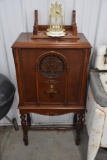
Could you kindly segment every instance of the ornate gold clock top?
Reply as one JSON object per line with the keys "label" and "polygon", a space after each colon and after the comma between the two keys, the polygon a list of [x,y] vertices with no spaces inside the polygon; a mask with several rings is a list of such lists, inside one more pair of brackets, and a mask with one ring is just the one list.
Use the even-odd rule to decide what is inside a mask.
{"label": "ornate gold clock top", "polygon": [[62,5],[57,3],[56,1],[55,4],[51,4],[50,12],[50,16],[53,18],[60,18],[62,15]]}
{"label": "ornate gold clock top", "polygon": [[[62,4],[60,4],[56,1],[55,3],[51,3],[49,18],[49,27],[46,25],[38,25],[38,10],[35,10],[34,15],[35,16],[34,21],[33,32],[32,39],[34,39],[38,37],[38,36],[40,37],[44,36],[45,38],[47,34],[47,36],[56,37],[61,37],[65,36],[65,38],[80,39],[78,36],[76,20],[76,12],[77,11],[73,10],[72,15],[72,25],[67,25],[67,26],[63,24],[64,18],[64,12]],[[39,32],[39,30],[44,31],[46,32]],[[48,28],[46,31],[47,26]],[[65,30],[66,28],[66,32]]]}
{"label": "ornate gold clock top", "polygon": [[62,5],[57,3],[56,1],[53,5],[53,3],[51,4],[50,13],[50,21],[49,28],[48,28],[46,33],[48,36],[57,37],[65,36],[66,33],[64,28],[63,27],[63,14]]}

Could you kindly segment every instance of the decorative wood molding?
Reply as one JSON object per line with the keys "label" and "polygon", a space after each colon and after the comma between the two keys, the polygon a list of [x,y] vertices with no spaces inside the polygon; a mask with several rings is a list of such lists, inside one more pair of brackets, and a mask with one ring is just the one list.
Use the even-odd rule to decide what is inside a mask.
{"label": "decorative wood molding", "polygon": [[60,53],[55,51],[48,51],[50,52],[46,52],[40,55],[37,60],[36,63],[36,65],[37,63],[36,68],[39,68],[40,62],[43,58],[49,55],[54,55],[60,57],[63,61],[66,69],[67,71],[69,67],[66,57]]}
{"label": "decorative wood molding", "polygon": [[72,17],[72,31],[74,36],[77,36],[77,30],[76,17],[76,12],[77,11],[73,10]]}
{"label": "decorative wood molding", "polygon": [[51,54],[49,55],[48,55],[42,58],[41,62],[40,60],[39,68],[41,73],[45,76],[49,78],[53,78],[58,77],[64,72],[65,68],[64,62],[63,61],[60,57],[56,55]]}
{"label": "decorative wood molding", "polygon": [[33,33],[33,35],[37,35],[38,33],[38,10],[35,10],[34,15],[34,20],[35,18],[34,22]]}
{"label": "decorative wood molding", "polygon": [[[67,60],[65,56],[58,52],[52,51],[48,51],[50,52],[46,52],[42,54],[41,54],[37,60],[36,65],[36,74],[37,82],[36,80],[37,88],[37,96],[38,102],[40,98],[39,97],[39,91],[40,93],[39,84],[39,80],[38,78],[40,73],[44,76],[48,78],[56,78],[60,76],[62,73],[63,75],[64,69],[65,71],[65,81],[64,98],[64,105],[67,105],[67,90],[68,80],[68,76],[67,72],[69,67],[68,64]],[[50,94],[50,98],[54,97],[55,93],[59,94],[60,93],[62,92],[58,90],[56,90],[58,91],[54,90],[54,86],[53,88],[50,88],[50,90],[44,92],[49,92]],[[53,82],[52,84],[49,86],[53,86]],[[39,103],[36,104],[39,105],[40,105],[40,101]],[[42,66],[41,64],[42,62]],[[60,66],[59,64],[60,62]],[[52,83],[52,80],[51,81]]]}
{"label": "decorative wood molding", "polygon": [[26,115],[22,115],[20,116],[21,120],[21,123],[23,131],[23,140],[25,145],[27,146],[28,144],[28,130],[26,122]]}

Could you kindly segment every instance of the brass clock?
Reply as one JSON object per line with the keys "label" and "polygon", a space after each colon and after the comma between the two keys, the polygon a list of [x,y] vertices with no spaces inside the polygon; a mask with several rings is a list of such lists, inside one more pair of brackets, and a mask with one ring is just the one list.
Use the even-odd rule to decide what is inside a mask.
{"label": "brass clock", "polygon": [[57,3],[56,1],[54,5],[52,2],[50,10],[50,23],[49,28],[48,28],[46,33],[48,36],[57,37],[65,36],[66,33],[64,28],[63,27],[63,14],[62,5]]}
{"label": "brass clock", "polygon": [[62,15],[62,5],[60,4],[58,5],[57,1],[55,4],[51,4],[50,14],[51,18],[60,18]]}

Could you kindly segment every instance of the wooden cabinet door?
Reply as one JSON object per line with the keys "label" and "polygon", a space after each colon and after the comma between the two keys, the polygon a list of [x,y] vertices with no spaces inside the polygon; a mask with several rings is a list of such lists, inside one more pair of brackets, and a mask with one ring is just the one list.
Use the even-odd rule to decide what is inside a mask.
{"label": "wooden cabinet door", "polygon": [[84,100],[85,94],[87,65],[88,59],[86,56],[89,55],[85,53],[85,49],[71,49],[67,48],[59,49],[50,49],[22,48],[24,49],[19,49],[17,53],[13,53],[18,55],[18,60],[20,73],[18,76],[18,80],[20,76],[20,80],[19,91],[20,98],[22,94],[23,96],[23,104],[21,105],[38,104],[38,105],[45,104],[49,104],[76,105],[84,105]]}

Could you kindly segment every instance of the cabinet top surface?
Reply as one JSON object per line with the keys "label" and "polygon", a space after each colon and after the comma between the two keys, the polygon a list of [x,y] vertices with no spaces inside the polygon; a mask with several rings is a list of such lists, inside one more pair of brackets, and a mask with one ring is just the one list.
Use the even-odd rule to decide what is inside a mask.
{"label": "cabinet top surface", "polygon": [[70,38],[70,33],[71,35],[70,31],[65,37],[47,37],[42,30],[35,38],[36,39],[32,39],[32,33],[21,33],[17,39],[12,46],[12,48],[91,48],[91,45],[90,44],[82,33],[78,33],[78,39],[74,38],[76,37]]}

